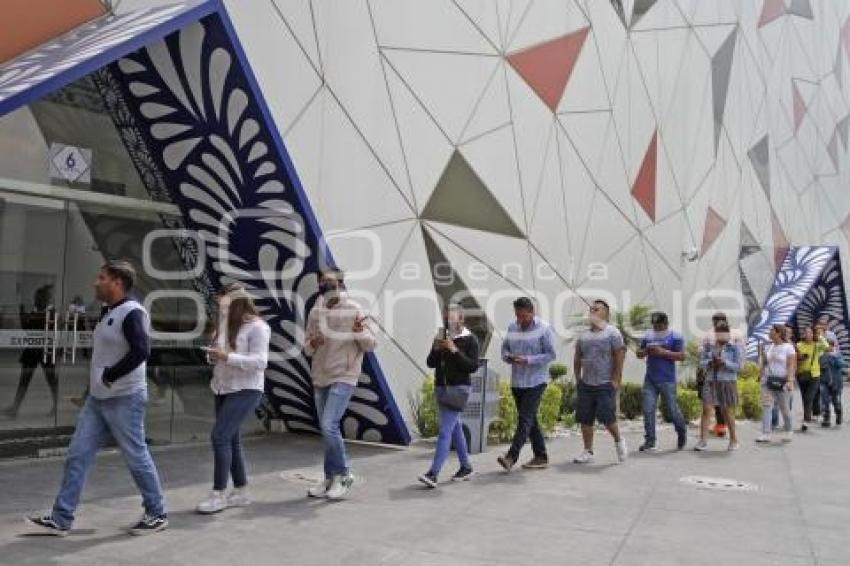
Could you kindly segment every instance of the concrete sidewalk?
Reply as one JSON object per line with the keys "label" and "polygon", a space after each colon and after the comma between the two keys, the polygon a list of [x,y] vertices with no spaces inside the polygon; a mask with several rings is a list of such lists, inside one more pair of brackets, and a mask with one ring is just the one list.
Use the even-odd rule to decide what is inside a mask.
{"label": "concrete sidewalk", "polygon": [[[378,565],[574,564],[579,565],[799,565],[844,566],[850,563],[850,441],[850,429],[815,429],[786,445],[755,445],[756,423],[742,423],[740,451],[727,454],[724,440],[714,440],[711,453],[674,452],[674,434],[666,429],[661,438],[666,451],[652,455],[634,454],[625,465],[617,465],[611,437],[597,433],[597,463],[584,467],[569,463],[581,446],[577,435],[551,441],[549,470],[501,472],[495,461],[497,450],[473,457],[478,474],[471,483],[447,484],[432,492],[416,484],[415,477],[428,468],[432,447],[423,444],[404,450],[351,446],[355,471],[365,479],[345,502],[332,503],[305,498],[306,477],[318,477],[321,448],[317,438],[281,434],[248,442],[254,505],[208,517],[196,515],[193,508],[209,488],[213,461],[207,446],[183,447],[154,453],[167,489],[171,525],[168,531],[139,539],[121,531],[140,515],[140,500],[118,454],[103,454],[90,477],[74,532],[66,539],[24,536],[23,514],[50,506],[61,472],[62,460],[0,463],[0,564],[19,565],[205,564]],[[682,483],[681,478],[694,475],[727,478],[755,484],[755,491],[708,489]],[[626,436],[633,450],[641,441],[640,430],[632,426]],[[457,468],[450,459],[443,475],[446,480]]]}

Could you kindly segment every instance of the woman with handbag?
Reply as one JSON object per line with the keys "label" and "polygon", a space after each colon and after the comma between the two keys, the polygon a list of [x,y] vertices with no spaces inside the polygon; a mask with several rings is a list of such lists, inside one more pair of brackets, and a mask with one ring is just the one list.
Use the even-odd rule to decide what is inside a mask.
{"label": "woman with handbag", "polygon": [[[264,391],[264,371],[267,365],[270,337],[270,327],[260,316],[252,298],[241,284],[235,283],[226,286],[216,294],[219,311],[219,321],[213,332],[211,347],[206,348],[208,361],[214,365],[211,387],[215,395],[215,422],[211,435],[214,458],[214,475],[213,488],[209,496],[198,504],[197,511],[202,514],[217,513],[229,507],[242,507],[251,503],[246,491],[247,476],[240,436],[240,425],[256,408],[260,402]],[[233,483],[233,492],[225,494],[230,478]]]}
{"label": "woman with handbag", "polygon": [[435,391],[438,407],[440,424],[435,454],[430,469],[425,473],[419,476],[418,480],[429,488],[436,488],[440,471],[447,458],[453,441],[460,463],[460,468],[451,481],[465,481],[470,479],[473,472],[468,453],[467,444],[460,418],[469,397],[471,386],[470,375],[479,368],[479,347],[478,340],[464,325],[464,311],[460,305],[452,304],[445,309],[445,325],[434,342],[427,358],[427,367],[435,369]]}
{"label": "woman with handbag", "polygon": [[706,370],[706,379],[703,389],[703,412],[701,420],[700,439],[693,449],[697,451],[704,451],[708,449],[707,439],[708,425],[715,407],[719,407],[727,424],[730,439],[727,450],[732,451],[739,449],[735,424],[735,409],[738,403],[737,380],[743,363],[741,348],[731,342],[728,322],[720,322],[715,326],[714,343],[703,345],[699,366]]}
{"label": "woman with handbag", "polygon": [[792,437],[792,419],[790,407],[790,401],[794,386],[794,378],[796,371],[796,351],[793,345],[784,340],[785,330],[782,325],[776,324],[771,329],[769,335],[771,342],[760,354],[761,376],[761,395],[763,407],[762,434],[756,438],[756,442],[767,443],[771,441],[773,407],[777,405],[782,415],[784,432],[782,442],[790,442]]}

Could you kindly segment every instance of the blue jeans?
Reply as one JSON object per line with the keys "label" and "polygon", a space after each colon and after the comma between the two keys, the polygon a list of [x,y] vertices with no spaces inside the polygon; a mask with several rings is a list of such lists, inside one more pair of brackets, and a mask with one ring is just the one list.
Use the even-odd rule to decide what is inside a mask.
{"label": "blue jeans", "polygon": [[831,408],[834,408],[838,424],[843,418],[842,396],[843,384],[843,375],[832,376],[830,372],[821,377],[820,387],[821,409],[824,422],[829,422],[831,418]]}
{"label": "blue jeans", "polygon": [[[778,404],[774,404],[771,413],[771,429],[778,429],[779,425],[780,409]],[[788,395],[788,402],[789,412],[791,412],[793,407],[793,395]]]}
{"label": "blue jeans", "polygon": [[97,451],[109,441],[110,437],[114,438],[136,485],[142,495],[145,513],[152,516],[164,515],[165,511],[162,491],[157,471],[145,441],[144,425],[147,400],[147,392],[138,392],[129,395],[106,399],[97,399],[89,395],[80,413],[67,455],[61,487],[53,505],[52,518],[63,528],[70,528],[74,520],[74,516],[88,472],[95,458]]}
{"label": "blue jeans", "polygon": [[315,403],[321,431],[325,447],[324,466],[324,472],[326,480],[331,480],[335,476],[349,473],[349,467],[344,443],[340,428],[340,423],[347,409],[355,387],[346,383],[336,382],[328,387],[315,387]]}
{"label": "blue jeans", "polygon": [[446,461],[453,442],[461,465],[465,468],[471,468],[466,439],[460,419],[461,413],[438,404],[438,408],[440,421],[436,449],[433,461],[429,471],[437,476]]}
{"label": "blue jeans", "polygon": [[211,435],[211,439],[214,455],[214,478],[213,489],[219,491],[225,490],[231,477],[235,488],[244,487],[247,483],[247,476],[241,444],[240,426],[247,416],[251,414],[259,403],[262,396],[262,391],[246,389],[236,392],[215,396],[215,411],[216,419]]}
{"label": "blue jeans", "polygon": [[646,378],[643,387],[643,407],[645,431],[645,439],[648,445],[656,445],[656,416],[659,393],[661,395],[671,417],[677,434],[680,438],[686,435],[686,424],[676,398],[676,384],[672,382],[655,383]]}

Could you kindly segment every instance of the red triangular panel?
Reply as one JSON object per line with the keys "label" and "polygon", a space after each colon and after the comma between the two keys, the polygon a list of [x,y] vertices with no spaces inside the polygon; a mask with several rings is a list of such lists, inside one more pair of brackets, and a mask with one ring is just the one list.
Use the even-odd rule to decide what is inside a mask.
{"label": "red triangular panel", "polygon": [[657,129],[653,135],[650,143],[632,189],[631,194],[637,201],[650,218],[655,222],[656,184],[657,142]]}
{"label": "red triangular panel", "polygon": [[774,255],[776,270],[780,269],[790,247],[790,245],[783,229],[779,221],[774,212],[772,212],[772,229],[775,257]]}
{"label": "red triangular panel", "polygon": [[801,95],[795,83],[792,82],[793,96],[793,109],[795,133],[798,131],[803,118],[806,112],[807,108],[806,104]]}
{"label": "red triangular panel", "polygon": [[763,6],[762,11],[757,26],[759,28],[771,22],[785,14],[785,7],[784,0],[765,0]]}
{"label": "red triangular panel", "polygon": [[590,28],[585,27],[567,35],[517,51],[507,56],[507,61],[553,112],[555,112],[567,85],[569,79]]}
{"label": "red triangular panel", "polygon": [[727,221],[722,217],[710,206],[707,211],[702,244],[700,255],[704,255],[706,252],[717,239],[724,228],[725,228]]}

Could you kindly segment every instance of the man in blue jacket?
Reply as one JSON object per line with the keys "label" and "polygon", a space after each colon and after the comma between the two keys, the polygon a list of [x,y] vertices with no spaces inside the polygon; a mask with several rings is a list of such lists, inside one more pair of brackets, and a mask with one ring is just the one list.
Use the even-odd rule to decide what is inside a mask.
{"label": "man in blue jacket", "polygon": [[646,451],[653,452],[658,450],[656,435],[656,413],[659,394],[661,395],[673,422],[677,435],[677,447],[680,451],[685,447],[687,436],[686,424],[676,398],[676,363],[684,360],[684,340],[681,334],[669,329],[669,322],[666,313],[654,312],[651,316],[652,327],[641,340],[637,353],[638,359],[646,359],[646,371],[643,389],[643,404],[645,435],[645,443],[638,448],[642,452]]}
{"label": "man in blue jacket", "polygon": [[516,320],[510,324],[501,348],[502,361],[511,365],[511,379],[512,391],[518,413],[518,424],[510,447],[507,453],[498,458],[498,463],[509,472],[519,459],[519,454],[526,442],[530,437],[534,457],[522,467],[526,469],[542,469],[548,467],[548,456],[542,431],[538,421],[538,412],[541,400],[549,380],[548,365],[555,359],[554,336],[550,326],[535,315],[533,302],[527,297],[520,297],[513,302]]}

